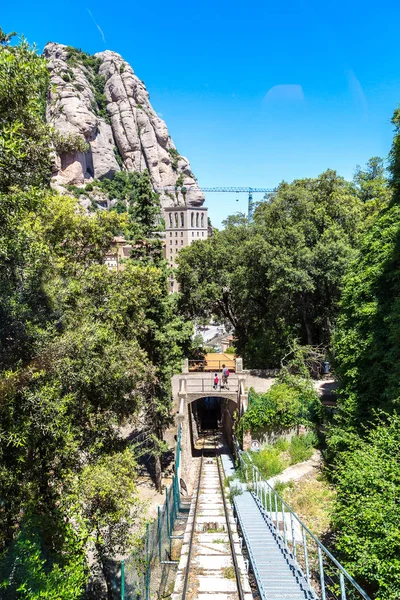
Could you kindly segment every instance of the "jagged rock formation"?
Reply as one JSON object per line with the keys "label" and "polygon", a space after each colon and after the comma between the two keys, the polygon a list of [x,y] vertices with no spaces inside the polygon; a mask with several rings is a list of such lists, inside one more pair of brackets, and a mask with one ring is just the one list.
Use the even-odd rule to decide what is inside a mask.
{"label": "jagged rock formation", "polygon": [[[107,50],[92,56],[62,44],[48,43],[44,50],[44,56],[48,60],[51,82],[47,111],[47,119],[66,141],[57,150],[52,184],[59,189],[71,183],[79,186],[91,181],[95,178],[112,177],[114,173],[122,169],[133,171],[149,170],[155,188],[174,186],[178,190],[161,193],[162,206],[177,204],[201,205],[205,200],[201,191],[192,189],[197,183],[187,159],[179,155],[168,133],[167,126],[151,106],[148,93],[143,83],[119,54]],[[181,186],[188,191],[181,193]]]}

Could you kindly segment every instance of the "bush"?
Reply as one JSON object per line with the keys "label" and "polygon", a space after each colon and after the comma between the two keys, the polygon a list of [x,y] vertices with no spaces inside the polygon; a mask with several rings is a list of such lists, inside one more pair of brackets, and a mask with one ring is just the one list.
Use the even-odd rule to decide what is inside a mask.
{"label": "bush", "polygon": [[180,157],[179,152],[175,149],[177,148],[169,148],[168,151],[171,157],[171,163],[172,169],[176,171],[177,169],[179,157]]}
{"label": "bush", "polygon": [[84,153],[88,151],[90,146],[83,137],[78,134],[63,134],[54,129],[52,138],[54,146],[58,154],[65,153],[80,152]]}
{"label": "bush", "polygon": [[110,118],[107,111],[107,99],[104,93],[105,81],[105,77],[100,75],[96,74],[93,80],[93,86],[94,98],[96,106],[95,113],[104,119],[106,123],[110,124]]}
{"label": "bush", "polygon": [[96,74],[98,73],[101,63],[101,59],[88,54],[79,49],[69,46],[66,48],[67,52],[67,61],[68,65],[72,66],[81,65],[87,69],[94,72]]}
{"label": "bush", "polygon": [[69,191],[74,197],[79,199],[81,195],[88,196],[87,192],[82,188],[79,188],[79,187],[72,184],[68,184],[64,187],[66,187],[67,191]]}
{"label": "bush", "polygon": [[307,460],[312,457],[314,447],[317,443],[317,438],[313,433],[309,433],[305,435],[294,436],[291,441],[289,448],[290,460],[290,464],[293,465],[303,461]]}
{"label": "bush", "polygon": [[274,446],[281,452],[287,451],[290,445],[290,442],[284,438],[280,438],[275,442]]}
{"label": "bush", "polygon": [[320,404],[319,399],[311,381],[290,375],[285,375],[283,379],[274,384],[266,394],[257,394],[252,388],[251,392],[252,402],[247,411],[240,420],[237,428],[239,435],[248,430],[257,433],[262,427],[272,432],[278,432],[290,429],[299,424],[309,424],[318,418]]}
{"label": "bush", "polygon": [[236,353],[236,348],[233,346],[231,346],[227,348],[224,353],[226,354],[230,354],[235,355]]}
{"label": "bush", "polygon": [[258,468],[261,474],[267,479],[279,474],[288,466],[288,462],[285,458],[281,456],[281,451],[275,446],[266,445],[262,448],[260,452],[251,452],[250,455],[253,462]]}

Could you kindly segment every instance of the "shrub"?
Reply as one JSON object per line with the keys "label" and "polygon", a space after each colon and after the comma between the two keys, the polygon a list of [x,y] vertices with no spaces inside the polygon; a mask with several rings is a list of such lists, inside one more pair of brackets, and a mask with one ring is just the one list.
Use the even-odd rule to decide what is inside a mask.
{"label": "shrub", "polygon": [[79,188],[79,187],[72,184],[68,184],[65,186],[68,191],[73,194],[74,197],[79,198],[81,195],[88,196],[87,192],[82,188]]}
{"label": "shrub", "polygon": [[173,170],[177,170],[178,162],[180,156],[178,150],[177,152],[176,148],[169,148],[168,151],[171,157],[171,165]]}
{"label": "shrub", "polygon": [[309,433],[305,435],[294,436],[291,441],[289,446],[290,462],[291,465],[307,460],[312,457],[313,451],[313,447],[317,444],[317,438],[313,433]]}
{"label": "shrub", "polygon": [[251,452],[250,455],[253,462],[258,468],[260,472],[265,478],[269,478],[279,474],[288,466],[288,461],[281,456],[281,451],[275,446],[265,445],[260,452]]}
{"label": "shrub", "polygon": [[117,146],[114,146],[113,149],[116,160],[121,170],[123,169],[124,165],[123,159],[119,150]]}
{"label": "shrub", "polygon": [[178,177],[175,183],[175,188],[178,188],[182,186],[184,181],[182,173],[178,176]]}
{"label": "shrub", "polygon": [[239,422],[237,428],[238,435],[242,435],[244,431],[250,430],[256,434],[262,427],[271,432],[278,432],[290,429],[299,424],[310,424],[319,420],[321,412],[321,404],[317,393],[310,379],[296,376],[285,373],[265,394],[257,394],[253,389],[249,390],[252,401],[248,409]]}
{"label": "shrub", "polygon": [[58,154],[64,153],[81,152],[87,152],[90,147],[83,137],[78,134],[63,134],[58,131],[54,130],[53,133],[52,138],[54,146]]}
{"label": "shrub", "polygon": [[[104,93],[105,81],[105,77],[100,75],[96,74],[93,80],[93,88],[95,104],[96,106],[95,113],[106,121],[106,123],[110,124],[110,118],[107,112],[107,101],[106,97]],[[91,108],[94,108],[93,103]]]}
{"label": "shrub", "polygon": [[69,46],[66,48],[67,52],[67,63],[71,66],[75,66],[78,64],[83,65],[87,69],[94,72],[96,74],[98,73],[101,63],[101,59],[93,56],[79,49]]}
{"label": "shrub", "polygon": [[287,451],[290,445],[290,442],[284,438],[280,438],[275,442],[274,446],[281,452]]}
{"label": "shrub", "polygon": [[236,353],[236,348],[233,346],[228,347],[225,351],[225,354],[230,354],[235,355]]}

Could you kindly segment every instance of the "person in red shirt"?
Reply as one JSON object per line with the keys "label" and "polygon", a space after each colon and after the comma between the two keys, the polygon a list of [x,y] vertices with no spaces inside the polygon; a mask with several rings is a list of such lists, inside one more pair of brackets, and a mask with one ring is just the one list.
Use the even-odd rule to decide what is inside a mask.
{"label": "person in red shirt", "polygon": [[216,372],[214,376],[213,388],[215,391],[218,387],[219,380],[218,375]]}

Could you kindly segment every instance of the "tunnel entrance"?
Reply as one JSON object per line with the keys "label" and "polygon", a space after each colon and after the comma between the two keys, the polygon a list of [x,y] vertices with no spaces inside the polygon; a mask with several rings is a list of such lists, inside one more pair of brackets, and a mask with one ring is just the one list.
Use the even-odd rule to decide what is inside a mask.
{"label": "tunnel entrance", "polygon": [[211,397],[204,397],[192,403],[192,408],[194,419],[196,423],[198,432],[199,433],[209,430],[216,430],[221,421],[221,398]]}
{"label": "tunnel entrance", "polygon": [[235,419],[234,414],[237,409],[237,403],[229,399],[221,397],[210,396],[208,397],[202,397],[188,404],[189,427],[191,442],[192,456],[197,456],[199,451],[197,441],[206,432],[221,430],[229,446],[232,450],[232,438]]}

